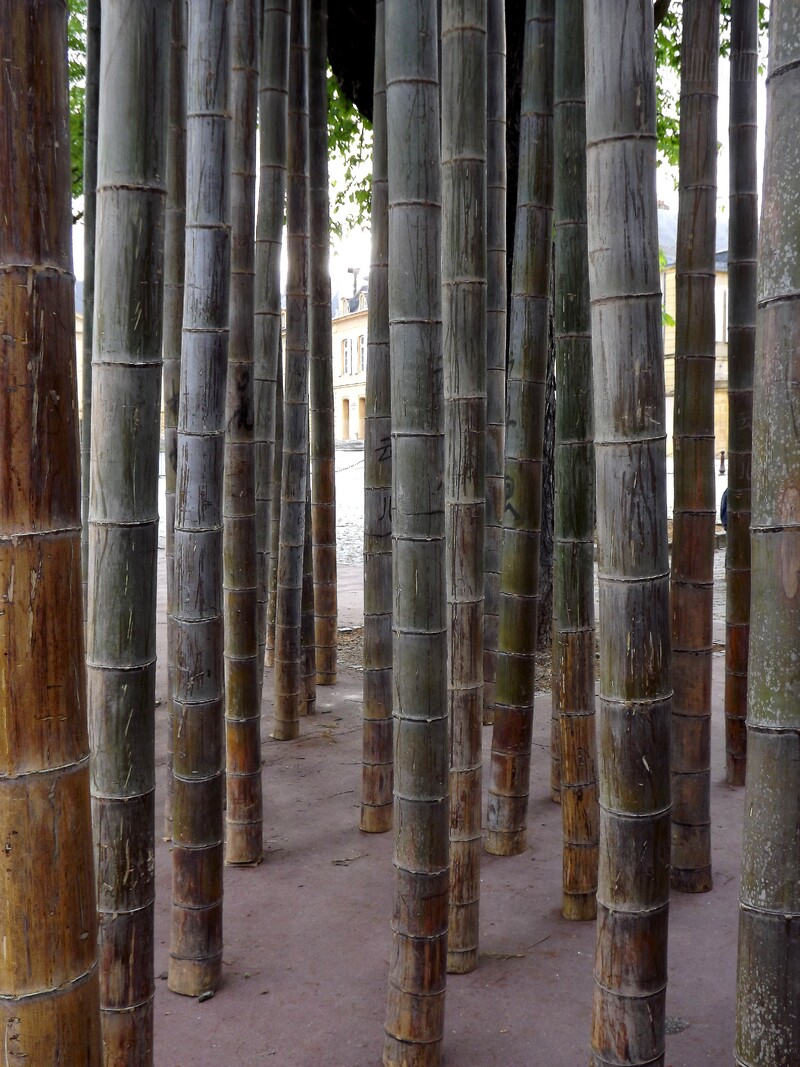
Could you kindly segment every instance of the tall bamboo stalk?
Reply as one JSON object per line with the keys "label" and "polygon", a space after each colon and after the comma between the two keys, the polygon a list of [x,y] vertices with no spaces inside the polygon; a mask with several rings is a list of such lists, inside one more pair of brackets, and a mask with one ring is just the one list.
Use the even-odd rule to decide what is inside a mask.
{"label": "tall bamboo stalk", "polygon": [[669,571],[666,505],[666,440],[657,225],[655,72],[652,3],[648,0],[623,0],[613,34],[608,28],[608,5],[602,0],[585,0],[588,249],[592,321],[599,590],[600,680],[599,730],[600,828],[594,1001],[591,1044],[593,1065],[664,1065],[670,830],[670,642]]}
{"label": "tall bamboo stalk", "polygon": [[797,243],[799,214],[797,148],[800,141],[800,8],[786,0],[773,0],[770,9],[769,62],[767,81],[767,121],[758,278],[758,304],[753,417],[752,586],[746,789],[737,973],[736,1063],[741,1067],[772,1067],[800,1062],[800,1018],[797,1011],[800,968],[800,868],[797,843],[800,820],[800,709],[797,698],[800,604],[800,438],[798,434],[800,325],[800,266]]}
{"label": "tall bamboo stalk", "polygon": [[732,785],[744,785],[746,762],[746,723],[751,584],[751,551],[750,544],[753,378],[756,325],[756,292],[758,225],[757,148],[758,0],[735,0],[731,5],[730,105],[729,141],[730,161],[730,210],[728,263],[728,510],[726,552],[726,665],[725,692],[727,782]]}
{"label": "tall bamboo stalk", "polygon": [[486,260],[487,0],[444,0],[442,11],[442,313],[445,416],[445,493],[448,624],[448,712],[450,723],[450,901],[447,968],[452,974],[472,971],[478,963],[481,836],[481,790],[483,691],[483,634],[486,419]]}
{"label": "tall bamboo stalk", "polygon": [[275,438],[273,444],[273,461],[269,537],[270,552],[269,556],[266,649],[266,666],[274,667],[277,590],[277,579],[280,537],[281,493],[283,458],[284,399],[283,388],[283,349],[279,335],[279,354],[275,385]]}
{"label": "tall bamboo stalk", "polygon": [[111,0],[103,5],[98,143],[96,275],[89,534],[89,579],[87,633],[88,697],[92,753],[92,790],[96,848],[103,1039],[107,1065],[153,1062],[153,957],[155,882],[154,877],[156,608],[164,244],[170,29],[170,0]]}
{"label": "tall bamboo stalk", "polygon": [[[280,267],[286,184],[286,155],[289,40],[289,0],[264,0],[262,25],[259,100],[259,191],[256,239],[255,328],[256,476],[259,606],[259,679],[261,683],[267,647],[270,585],[269,575],[277,569],[277,543],[271,548],[273,526],[277,532],[280,505],[280,480],[276,499],[273,492],[276,436],[276,412],[283,408],[276,409],[276,383],[280,367]],[[271,616],[274,630],[274,599]]]}
{"label": "tall bamboo stalk", "polygon": [[391,501],[392,460],[391,447],[391,392],[388,300],[388,211],[385,48],[385,2],[377,0],[373,100],[373,155],[371,229],[372,238],[369,286],[364,455],[365,466],[364,537],[364,650],[362,783],[360,827],[364,832],[387,832],[392,826],[393,750],[392,691],[392,590]]}
{"label": "tall bamboo stalk", "polygon": [[224,454],[230,267],[229,180],[229,75],[228,0],[193,0],[189,7],[188,58],[186,236],[186,262],[175,522],[175,659],[173,891],[169,986],[172,991],[193,996],[215,988],[221,979],[223,834],[222,817],[224,667],[223,662],[222,486]]}
{"label": "tall bamboo stalk", "polygon": [[675,404],[674,417],[674,500],[671,592],[674,696],[672,710],[672,887],[681,891],[704,892],[712,888],[710,824],[710,744],[713,631],[713,569],[716,510],[714,451],[715,308],[716,123],[719,39],[719,0],[684,0],[682,19],[679,198],[676,268]]}
{"label": "tall bamboo stalk", "polygon": [[102,1062],[84,669],[81,558],[81,491],[74,328],[74,281],[71,262],[70,164],[66,58],[67,16],[65,0],[33,0],[0,5],[0,34],[4,59],[0,90],[0,219],[0,489],[0,805],[0,838],[4,846],[0,875],[0,1025],[5,1063],[98,1065]]}
{"label": "tall bamboo stalk", "polygon": [[101,18],[101,0],[86,0],[86,38],[84,120],[83,196],[84,250],[83,323],[83,337],[81,389],[81,496],[82,536],[81,540],[84,616],[86,612],[88,592],[88,525],[90,470],[92,352],[94,304],[96,199],[97,173],[97,135],[98,131]]}
{"label": "tall bamboo stalk", "polygon": [[553,200],[553,0],[528,0],[526,10],[517,207],[509,333],[503,546],[501,563],[496,695],[485,846],[490,853],[510,856],[525,849],[534,702],[538,607],[538,556],[541,514],[541,483]]}
{"label": "tall bamboo stalk", "polygon": [[444,1028],[448,902],[448,786],[447,647],[445,591],[444,448],[441,330],[441,186],[439,140],[438,34],[435,0],[388,0],[386,7],[386,48],[389,214],[389,292],[393,474],[394,706],[395,883],[388,998],[383,1059],[384,1067],[439,1067]]}
{"label": "tall bamboo stalk", "polygon": [[259,74],[260,1],[233,0],[231,7],[231,92],[233,127],[231,159],[231,268],[229,314],[230,332],[227,384],[223,519],[225,643],[226,863],[258,863],[262,859],[261,704],[258,611],[258,567],[256,533],[254,407],[254,272],[256,132]]}
{"label": "tall bamboo stalk", "polygon": [[596,765],[595,710],[594,543],[595,509],[594,440],[591,334],[586,217],[586,140],[583,23],[583,0],[560,0],[556,3],[554,130],[555,161],[554,227],[555,282],[554,321],[557,379],[555,461],[553,701],[559,719],[563,834],[562,914],[569,919],[592,919],[596,914],[599,819]]}
{"label": "tall bamboo stalk", "polygon": [[172,652],[174,637],[174,523],[177,468],[177,427],[180,393],[180,360],[181,356],[185,254],[186,135],[186,60],[187,0],[172,0],[171,13],[170,92],[167,152],[167,201],[165,223],[164,295],[163,322],[163,407],[165,459],[165,558],[166,568],[168,655],[167,670],[167,755],[164,835],[168,841],[172,838],[174,679],[175,663]]}
{"label": "tall bamboo stalk", "polygon": [[309,147],[311,268],[310,285],[310,387],[314,609],[315,618],[316,682],[323,685],[335,685],[337,673],[337,602],[334,411],[331,321],[331,285],[329,267],[329,233],[327,41],[328,0],[311,0],[309,70]]}
{"label": "tall bamboo stalk", "polygon": [[505,499],[504,470],[506,363],[507,291],[506,60],[505,0],[489,0],[487,22],[487,327],[486,358],[487,362],[486,469],[483,660],[483,722],[488,725],[494,720],[496,661],[499,619],[498,607],[503,515]]}
{"label": "tall bamboo stalk", "polygon": [[308,475],[308,297],[309,293],[308,128],[308,0],[298,0],[291,5],[290,24],[287,159],[287,219],[288,271],[286,285],[286,353],[285,357],[283,462],[281,485],[280,537],[277,577],[275,651],[275,691],[273,737],[281,741],[298,737],[299,721],[307,700],[303,681],[301,620],[306,499]]}
{"label": "tall bamboo stalk", "polygon": [[316,710],[316,646],[315,642],[314,579],[312,521],[312,490],[310,482],[310,464],[311,460],[310,452],[308,458],[304,526],[303,565],[302,581],[301,614],[302,670],[303,696],[301,714],[305,715],[314,714]]}

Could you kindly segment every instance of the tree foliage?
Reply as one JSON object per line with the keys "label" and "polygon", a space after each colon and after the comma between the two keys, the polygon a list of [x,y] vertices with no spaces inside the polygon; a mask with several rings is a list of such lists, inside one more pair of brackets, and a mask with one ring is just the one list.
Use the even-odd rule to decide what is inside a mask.
{"label": "tree foliage", "polygon": [[[83,190],[83,149],[86,63],[86,0],[68,0],[68,62],[72,195],[73,201],[82,196]],[[76,216],[76,220],[81,217],[82,212]]]}

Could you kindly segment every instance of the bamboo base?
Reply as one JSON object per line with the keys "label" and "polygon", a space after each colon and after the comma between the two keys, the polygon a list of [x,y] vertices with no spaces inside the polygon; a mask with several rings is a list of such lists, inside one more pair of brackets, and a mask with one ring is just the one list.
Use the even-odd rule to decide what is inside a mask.
{"label": "bamboo base", "polygon": [[596,919],[596,892],[578,894],[564,893],[562,897],[562,915],[564,919],[572,921],[590,921]]}
{"label": "bamboo base", "polygon": [[551,786],[550,798],[553,803],[560,805],[562,802],[561,789]]}
{"label": "bamboo base", "polygon": [[370,833],[385,833],[392,829],[393,821],[393,803],[377,806],[362,804],[361,808],[359,829],[363,832]]}
{"label": "bamboo base", "polygon": [[477,968],[479,956],[477,947],[459,951],[448,951],[447,956],[447,972],[453,974],[464,974],[469,973]]}
{"label": "bamboo base", "polygon": [[220,987],[222,976],[222,952],[205,960],[183,959],[171,955],[168,970],[168,989],[177,994],[192,997],[198,997],[204,993],[216,991]]}
{"label": "bamboo base", "polygon": [[493,725],[495,715],[493,707],[484,706],[483,711],[483,716],[482,721],[484,726]]}
{"label": "bamboo base", "polygon": [[727,765],[726,782],[729,786],[738,787],[742,787],[745,785],[746,773],[746,756],[733,756],[728,753],[727,760]]}
{"label": "bamboo base", "polygon": [[443,1067],[445,1062],[443,1054],[441,1041],[427,1044],[414,1044],[403,1042],[386,1034],[382,1062],[384,1067]]}
{"label": "bamboo base", "polygon": [[274,722],[272,731],[270,736],[273,740],[284,741],[297,739],[299,735],[299,722],[296,720],[282,720]]}
{"label": "bamboo base", "polygon": [[486,830],[483,841],[484,849],[488,854],[499,856],[511,856],[518,855],[524,852],[527,846],[527,830],[504,832],[492,830]]}
{"label": "bamboo base", "polygon": [[670,884],[672,889],[678,892],[695,893],[711,892],[713,886],[712,869],[709,865],[698,869],[682,869],[673,867],[671,871]]}
{"label": "bamboo base", "polygon": [[227,833],[225,859],[225,864],[229,866],[255,866],[261,863],[263,859],[262,824],[244,824],[233,827],[229,821],[227,825]]}

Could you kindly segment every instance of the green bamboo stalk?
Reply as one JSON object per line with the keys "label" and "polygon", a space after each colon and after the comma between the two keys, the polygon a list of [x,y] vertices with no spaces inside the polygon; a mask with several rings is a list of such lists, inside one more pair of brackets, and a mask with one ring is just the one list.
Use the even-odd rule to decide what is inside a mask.
{"label": "green bamboo stalk", "polygon": [[175,521],[175,682],[172,924],[168,983],[173,992],[194,996],[216,988],[221,978],[223,834],[222,816],[224,667],[223,660],[222,485],[224,454],[230,267],[229,181],[229,49],[227,0],[196,0],[189,6],[188,57],[186,237],[186,264]]}
{"label": "green bamboo stalk", "polygon": [[441,184],[439,142],[438,36],[435,0],[388,0],[386,7],[386,54],[389,204],[389,293],[393,475],[393,561],[395,883],[388,997],[383,1058],[384,1067],[439,1067],[444,1029],[448,895],[448,796],[447,645],[445,592],[444,447],[441,329]]}
{"label": "green bamboo stalk", "polygon": [[310,388],[314,612],[315,616],[316,682],[323,685],[335,685],[337,673],[337,601],[334,408],[331,322],[331,286],[329,266],[329,230],[327,40],[328,0],[312,0],[310,24],[309,137],[311,268],[310,283]]}
{"label": "green bamboo stalk", "polygon": [[308,474],[308,299],[309,291],[308,132],[308,0],[300,0],[291,7],[290,30],[287,160],[287,218],[288,270],[286,286],[286,351],[285,355],[283,460],[281,487],[280,537],[276,598],[274,738],[282,741],[296,738],[308,695],[303,682],[302,629],[301,621],[306,499]]}
{"label": "green bamboo stalk", "polygon": [[555,174],[554,215],[555,294],[554,315],[557,390],[556,397],[554,560],[553,704],[559,720],[563,833],[562,915],[569,919],[592,919],[596,914],[599,819],[596,765],[595,698],[594,545],[595,510],[594,435],[591,334],[586,217],[586,140],[583,23],[583,0],[558,0],[556,5],[554,126]]}
{"label": "green bamboo stalk", "polygon": [[682,891],[705,892],[712,888],[710,821],[710,744],[713,631],[713,568],[716,509],[714,454],[715,319],[714,314],[716,181],[716,126],[719,38],[719,0],[684,0],[682,19],[679,198],[676,272],[675,408],[674,413],[674,502],[671,592],[674,696],[672,710],[672,888]]}
{"label": "green bamboo stalk", "polygon": [[84,120],[83,196],[84,250],[83,327],[80,440],[81,444],[81,503],[82,525],[81,548],[84,616],[86,612],[88,594],[88,530],[90,467],[92,356],[94,304],[96,202],[97,170],[97,130],[99,107],[99,80],[101,25],[101,0],[86,0],[86,38]]}
{"label": "green bamboo stalk", "polygon": [[167,601],[168,660],[167,667],[167,752],[164,836],[169,841],[172,837],[174,680],[175,664],[172,652],[174,639],[174,522],[177,469],[177,427],[180,392],[180,365],[182,334],[185,236],[186,151],[186,29],[188,12],[186,0],[172,0],[169,123],[167,150],[167,202],[165,222],[165,263],[163,323],[163,403],[165,462],[165,550]]}
{"label": "green bamboo stalk", "polygon": [[262,859],[261,694],[259,654],[257,546],[256,535],[254,408],[254,270],[256,131],[259,73],[260,1],[233,0],[231,7],[231,90],[233,129],[231,160],[231,222],[230,337],[227,381],[223,519],[225,643],[226,863],[253,864]]}
{"label": "green bamboo stalk", "polygon": [[169,79],[170,0],[111,0],[103,5],[98,153],[96,268],[87,635],[88,699],[92,753],[92,802],[96,844],[103,1039],[106,1064],[153,1063],[153,999],[155,758],[154,754],[159,461],[166,159]]}
{"label": "green bamboo stalk", "polygon": [[517,207],[509,333],[504,522],[500,585],[496,695],[485,846],[492,855],[514,855],[525,849],[534,702],[538,607],[538,558],[541,512],[541,485],[550,270],[552,240],[553,170],[552,121],[553,93],[553,0],[528,0],[526,10]]}
{"label": "green bamboo stalk", "polygon": [[31,0],[0,5],[0,35],[4,60],[0,91],[0,128],[4,150],[0,159],[0,405],[0,673],[0,833],[4,857],[0,874],[0,1028],[3,1034],[3,1060],[8,1064],[76,1064],[99,1067],[102,1061],[84,665],[81,554],[81,489],[74,326],[74,278],[71,267],[71,187],[67,85],[67,12],[64,0]]}
{"label": "green bamboo stalk", "polygon": [[371,225],[372,239],[369,281],[367,366],[366,375],[364,545],[364,649],[362,782],[360,828],[366,832],[385,832],[392,828],[393,799],[392,643],[391,450],[391,389],[388,303],[388,212],[385,39],[385,2],[377,0],[373,105],[373,159]]}
{"label": "green bamboo stalk", "polygon": [[770,9],[767,120],[758,278],[758,300],[753,419],[752,538],[752,585],[746,791],[739,924],[735,1058],[739,1067],[773,1067],[800,1062],[800,1020],[797,1011],[800,964],[800,870],[798,866],[797,830],[800,819],[800,709],[797,698],[797,658],[800,627],[800,446],[797,423],[800,388],[797,357],[800,350],[800,265],[796,249],[799,220],[797,149],[800,138],[800,9],[785,0],[773,0]]}
{"label": "green bamboo stalk", "polygon": [[746,762],[746,725],[751,585],[751,551],[750,547],[753,378],[755,345],[757,250],[758,233],[757,142],[758,0],[735,0],[731,5],[730,106],[729,141],[730,161],[730,209],[728,264],[728,511],[726,553],[726,660],[725,695],[727,784],[744,785]]}
{"label": "green bamboo stalk", "polygon": [[[271,547],[273,525],[277,533],[280,504],[280,480],[276,498],[273,492],[276,437],[276,382],[280,367],[280,258],[283,235],[286,177],[286,141],[289,40],[289,0],[264,0],[262,25],[259,100],[259,186],[256,240],[255,327],[255,387],[256,421],[255,426],[259,609],[259,684],[262,685],[268,633],[270,574],[277,575],[277,542]],[[274,599],[271,617],[274,631]],[[268,665],[273,666],[273,658],[268,657]],[[282,438],[282,424],[277,440]]]}
{"label": "green bamboo stalk", "polygon": [[504,467],[505,427],[507,290],[506,68],[505,0],[488,0],[487,75],[487,356],[486,479],[484,590],[483,673],[484,677],[483,724],[491,724],[494,716],[498,627],[499,579],[502,544],[503,511],[505,502]]}
{"label": "green bamboo stalk", "polygon": [[598,734],[600,790],[600,850],[597,903],[598,912],[591,1052],[592,1067],[664,1064],[670,829],[670,639],[669,572],[666,502],[666,434],[657,227],[655,74],[652,0],[623,0],[611,34],[605,0],[585,0],[588,249],[592,321],[599,590],[600,696]]}
{"label": "green bamboo stalk", "polygon": [[486,352],[487,248],[486,226],[487,0],[444,0],[442,11],[442,311],[445,418],[445,493],[448,627],[448,712],[450,724],[450,900],[447,968],[450,973],[468,973],[478,963],[481,837],[481,732],[483,708],[483,630],[487,356]]}

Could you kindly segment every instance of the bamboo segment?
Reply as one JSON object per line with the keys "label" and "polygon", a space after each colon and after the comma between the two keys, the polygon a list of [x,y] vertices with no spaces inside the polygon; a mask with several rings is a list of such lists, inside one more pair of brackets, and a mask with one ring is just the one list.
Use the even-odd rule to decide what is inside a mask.
{"label": "bamboo segment", "polygon": [[583,27],[583,0],[559,0],[556,6],[555,49],[554,145],[556,162],[554,216],[555,291],[554,310],[557,392],[555,459],[553,701],[559,723],[563,833],[562,915],[570,919],[592,919],[596,914],[599,817],[596,766],[595,709],[594,542],[595,511],[594,436],[588,260],[586,221],[585,90]]}
{"label": "bamboo segment", "polygon": [[312,493],[310,481],[310,456],[309,454],[306,472],[306,502],[304,516],[304,532],[301,615],[302,665],[303,698],[300,711],[301,715],[313,715],[316,711],[316,655],[315,632],[314,594],[313,540],[312,529]]}
{"label": "bamboo segment", "polygon": [[310,387],[314,613],[315,617],[315,671],[317,684],[334,685],[337,677],[337,613],[334,401],[331,323],[331,286],[329,266],[329,231],[327,39],[328,0],[312,0],[310,25],[309,126],[311,271],[310,284]]}
{"label": "bamboo segment", "polygon": [[436,3],[432,0],[388,0],[386,7],[386,48],[389,208],[389,293],[393,478],[393,651],[395,886],[383,1064],[387,1067],[439,1067],[442,1061],[446,967],[448,895],[448,783],[447,662],[444,535],[444,444],[441,337],[441,182],[439,156],[439,94]]}
{"label": "bamboo segment", "polygon": [[730,144],[730,212],[728,268],[728,508],[726,552],[726,670],[725,694],[727,782],[732,785],[744,785],[746,761],[746,718],[751,585],[751,560],[750,555],[752,422],[756,305],[756,263],[758,232],[757,148],[758,0],[739,0],[731,6]]}
{"label": "bamboo segment", "polygon": [[486,476],[483,661],[483,724],[490,724],[494,718],[500,563],[501,559],[504,494],[507,291],[507,246],[506,104],[506,40],[504,0],[489,0],[487,19],[487,355]]}
{"label": "bamboo segment", "polygon": [[798,206],[797,148],[800,130],[800,10],[785,0],[771,4],[767,88],[767,127],[758,276],[758,304],[753,416],[752,585],[746,793],[740,902],[735,1056],[738,1067],[772,1067],[800,1062],[800,1022],[796,1009],[800,988],[800,871],[798,867],[797,831],[800,814],[800,714],[797,697],[797,655],[800,632],[800,450],[797,421],[800,387],[797,356],[800,349],[800,271],[797,258]]}
{"label": "bamboo segment", "polygon": [[3,178],[0,182],[0,450],[0,759],[0,839],[4,848],[0,879],[0,1023],[4,1063],[101,1065],[102,1060],[84,662],[81,559],[81,487],[74,322],[74,280],[71,270],[70,156],[66,58],[67,16],[64,0],[34,0],[26,4],[0,4],[0,38],[5,62],[0,88]]}
{"label": "bamboo segment", "polygon": [[452,973],[468,973],[478,963],[481,836],[481,733],[483,706],[483,629],[486,421],[486,184],[487,0],[444,0],[442,11],[442,298],[445,419],[445,494],[448,631],[448,712],[450,723],[450,908],[447,969]]}
{"label": "bamboo segment", "polygon": [[233,121],[231,191],[231,223],[230,338],[227,383],[223,519],[225,646],[226,863],[253,864],[262,859],[261,691],[258,649],[258,565],[256,532],[254,406],[254,284],[255,179],[260,7],[254,0],[232,0],[231,96]]}
{"label": "bamboo segment", "polygon": [[[278,518],[280,509],[280,477],[277,482],[277,498],[274,494],[277,418],[283,407],[276,408],[276,385],[280,367],[280,268],[286,180],[286,141],[289,39],[289,0],[265,0],[262,19],[259,101],[259,184],[255,271],[255,426],[259,609],[259,687],[263,682],[263,669],[266,655],[270,593],[270,573],[276,575]],[[274,649],[274,598],[272,602],[273,644]],[[272,527],[277,533],[272,547]],[[282,421],[278,439],[282,438]],[[274,665],[270,655],[268,665]]]}
{"label": "bamboo segment", "polygon": [[664,1065],[670,830],[670,635],[668,545],[666,513],[666,447],[657,225],[655,75],[652,4],[647,0],[625,0],[613,35],[608,32],[608,6],[598,0],[585,0],[588,251],[592,322],[600,626],[600,708],[598,738],[600,794],[600,847],[591,1061],[593,1065]]}
{"label": "bamboo segment", "polygon": [[391,447],[391,394],[388,303],[388,209],[385,44],[385,0],[378,0],[376,7],[376,38],[373,107],[373,160],[371,224],[372,242],[369,282],[368,333],[366,380],[364,543],[364,652],[362,781],[360,827],[364,832],[385,832],[391,829],[393,802],[392,646]]}
{"label": "bamboo segment", "polygon": [[279,534],[280,525],[283,454],[284,399],[283,394],[282,349],[279,337],[279,355],[275,386],[275,436],[273,452],[273,462],[270,519],[270,548],[268,578],[268,593],[266,651],[266,665],[274,668],[276,607],[277,597],[277,575],[280,539]]}
{"label": "bamboo segment", "polygon": [[304,0],[291,6],[290,29],[287,161],[287,216],[288,272],[286,286],[286,351],[285,362],[283,461],[281,484],[280,538],[277,576],[275,654],[275,691],[273,737],[282,741],[298,737],[300,718],[307,700],[303,677],[301,619],[309,438],[308,431],[308,323],[309,268],[308,159],[308,3]]}
{"label": "bamboo segment", "polygon": [[177,427],[180,392],[180,365],[182,333],[185,237],[186,151],[186,58],[187,6],[184,0],[173,0],[171,8],[170,94],[167,151],[167,201],[165,223],[164,307],[163,312],[163,407],[165,456],[165,495],[166,513],[165,546],[167,601],[168,660],[167,667],[167,753],[164,839],[171,840],[172,834],[174,677],[175,663],[172,651],[174,638],[174,521],[177,466]]}
{"label": "bamboo segment", "polygon": [[84,249],[83,324],[83,346],[81,366],[81,410],[80,429],[81,451],[81,504],[82,526],[81,548],[84,618],[86,614],[88,592],[88,527],[90,471],[92,351],[93,339],[97,164],[97,130],[99,107],[99,88],[101,13],[100,0],[86,0],[86,41],[84,119],[83,197]]}
{"label": "bamboo segment", "polygon": [[223,615],[222,484],[224,453],[230,265],[229,184],[230,180],[228,87],[229,83],[228,10],[227,0],[196,0],[189,6],[187,137],[186,264],[175,524],[175,713],[174,720],[173,893],[169,988],[191,997],[218,987],[222,968],[223,768]]}
{"label": "bamboo segment", "polygon": [[520,137],[519,176],[509,332],[503,548],[501,564],[496,692],[485,847],[495,855],[513,855],[525,849],[534,700],[538,607],[538,558],[541,512],[541,480],[553,197],[552,110],[553,94],[553,0],[527,0]]}
{"label": "bamboo segment", "polygon": [[672,714],[673,733],[672,750],[672,887],[681,891],[704,892],[712,888],[710,826],[710,749],[714,539],[716,508],[714,462],[714,411],[715,335],[714,303],[715,263],[717,58],[719,50],[719,0],[687,0],[683,7],[681,67],[681,118],[678,233],[676,259],[676,333],[674,441],[675,494],[671,592],[674,696]]}
{"label": "bamboo segment", "polygon": [[103,5],[98,142],[97,232],[89,538],[89,575],[87,637],[88,697],[92,753],[92,789],[96,850],[103,1039],[106,1064],[153,1063],[153,995],[154,853],[156,608],[162,323],[170,25],[168,0],[145,0],[134,6],[113,1]]}

